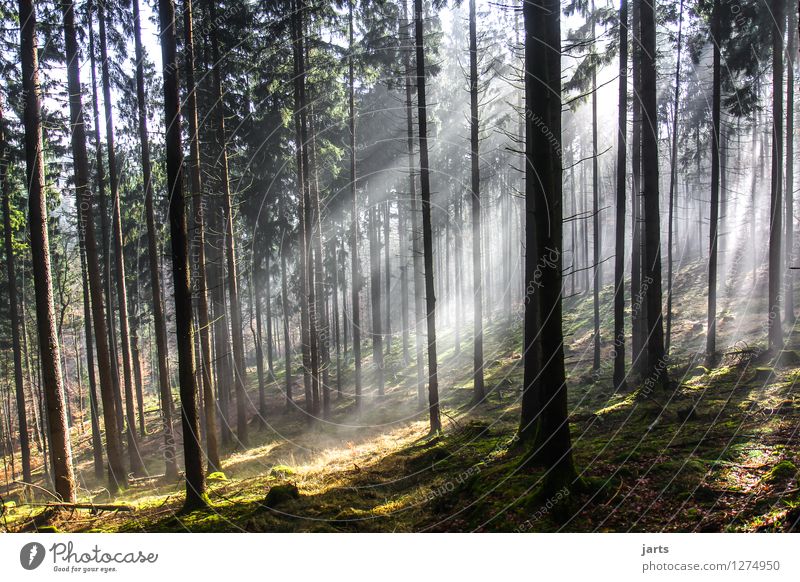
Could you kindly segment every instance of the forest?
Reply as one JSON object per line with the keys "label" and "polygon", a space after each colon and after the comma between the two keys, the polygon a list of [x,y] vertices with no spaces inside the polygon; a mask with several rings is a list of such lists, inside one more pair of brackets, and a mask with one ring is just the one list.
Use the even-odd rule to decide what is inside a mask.
{"label": "forest", "polygon": [[0,530],[21,532],[800,532],[800,396],[799,288],[794,123],[799,3],[783,0],[9,0],[0,0],[0,232]]}

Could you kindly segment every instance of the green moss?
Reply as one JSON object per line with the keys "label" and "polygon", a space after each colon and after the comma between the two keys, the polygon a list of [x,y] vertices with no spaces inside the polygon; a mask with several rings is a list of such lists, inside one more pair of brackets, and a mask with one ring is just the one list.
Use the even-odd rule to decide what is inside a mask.
{"label": "green moss", "polygon": [[797,466],[792,462],[788,460],[783,460],[777,464],[765,474],[762,480],[767,483],[774,484],[785,482],[793,478],[797,474],[798,470]]}
{"label": "green moss", "polygon": [[275,478],[284,478],[298,474],[297,471],[291,467],[286,465],[279,464],[272,467],[269,473],[269,476]]}
{"label": "green moss", "polygon": [[229,480],[224,473],[220,471],[216,471],[209,474],[206,478],[208,482],[221,482]]}
{"label": "green moss", "polygon": [[300,498],[300,494],[296,485],[292,484],[282,484],[270,488],[267,495],[264,500],[265,507],[271,508],[275,508],[280,505],[292,500],[296,500]]}
{"label": "green moss", "polygon": [[41,526],[37,528],[37,532],[40,533],[60,533],[60,531],[57,527],[53,526]]}

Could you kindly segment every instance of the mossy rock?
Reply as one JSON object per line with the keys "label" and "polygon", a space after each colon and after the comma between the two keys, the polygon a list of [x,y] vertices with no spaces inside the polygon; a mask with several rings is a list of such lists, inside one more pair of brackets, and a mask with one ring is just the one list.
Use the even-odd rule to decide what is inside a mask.
{"label": "mossy rock", "polygon": [[773,369],[766,367],[759,367],[755,369],[755,374],[753,378],[753,382],[763,383],[767,382],[771,378],[773,374]]}
{"label": "mossy rock", "polygon": [[300,498],[299,490],[295,484],[281,484],[270,488],[265,498],[264,503],[265,507],[270,508],[275,508],[289,501],[296,500]]}
{"label": "mossy rock", "polygon": [[296,470],[286,465],[276,465],[271,468],[269,475],[270,477],[279,478],[284,478],[298,474]]}
{"label": "mossy rock", "polygon": [[790,350],[781,350],[778,354],[775,359],[775,365],[783,367],[795,367],[800,366],[800,356],[796,351]]}
{"label": "mossy rock", "polygon": [[209,482],[220,482],[229,481],[225,474],[221,471],[216,471],[209,474],[206,479]]}
{"label": "mossy rock", "polygon": [[0,514],[11,514],[15,513],[17,506],[16,502],[12,501],[4,502]]}
{"label": "mossy rock", "polygon": [[693,377],[701,376],[707,374],[709,371],[706,367],[702,366],[698,366],[689,372],[688,376]]}
{"label": "mossy rock", "polygon": [[797,466],[792,462],[788,460],[783,460],[777,464],[765,474],[762,480],[767,483],[772,484],[783,483],[795,477],[798,472]]}
{"label": "mossy rock", "polygon": [[41,526],[37,528],[37,532],[40,533],[60,533],[60,531],[57,527],[53,526]]}

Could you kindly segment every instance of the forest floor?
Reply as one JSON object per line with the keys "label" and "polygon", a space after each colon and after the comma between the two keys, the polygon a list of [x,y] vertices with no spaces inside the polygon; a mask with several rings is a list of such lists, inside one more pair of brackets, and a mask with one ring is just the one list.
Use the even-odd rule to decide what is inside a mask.
{"label": "forest floor", "polygon": [[[796,528],[800,515],[797,432],[800,427],[800,400],[793,386],[800,377],[800,329],[787,330],[787,350],[771,360],[764,353],[766,309],[761,298],[766,274],[759,271],[755,287],[743,273],[720,301],[719,346],[725,348],[715,366],[707,366],[702,356],[705,339],[705,265],[697,261],[676,274],[670,392],[645,397],[635,385],[615,394],[610,381],[611,287],[603,290],[604,365],[598,374],[591,373],[592,305],[590,293],[566,299],[565,316],[571,423],[575,462],[583,485],[546,498],[540,493],[542,469],[522,468],[514,440],[518,420],[521,377],[519,320],[496,320],[488,326],[486,380],[490,393],[483,405],[471,406],[471,344],[467,338],[456,355],[452,335],[441,338],[441,385],[444,431],[429,438],[427,416],[417,406],[414,366],[405,366],[397,338],[389,358],[386,395],[380,399],[369,391],[369,371],[365,372],[365,402],[360,416],[354,412],[351,395],[333,396],[332,419],[309,426],[302,415],[302,388],[297,409],[283,414],[282,377],[271,387],[267,425],[251,424],[251,448],[225,452],[222,474],[209,479],[210,509],[181,515],[182,485],[157,479],[137,481],[113,499],[93,478],[89,435],[72,434],[83,501],[130,504],[134,511],[91,514],[85,511],[50,513],[38,506],[7,503],[3,518],[7,530],[32,531],[46,526],[61,531],[260,531],[784,531]],[[164,471],[158,453],[157,417],[142,445],[153,475]],[[350,386],[350,372],[344,374],[343,385]]]}

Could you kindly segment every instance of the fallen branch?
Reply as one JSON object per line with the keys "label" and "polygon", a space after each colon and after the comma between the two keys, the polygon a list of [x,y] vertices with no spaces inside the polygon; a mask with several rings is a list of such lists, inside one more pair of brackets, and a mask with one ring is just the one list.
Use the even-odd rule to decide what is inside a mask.
{"label": "fallen branch", "polygon": [[60,503],[27,504],[32,507],[40,507],[77,510],[78,509],[89,510],[93,513],[97,513],[99,511],[135,511],[134,507],[129,505],[109,504],[75,503],[58,502]]}

